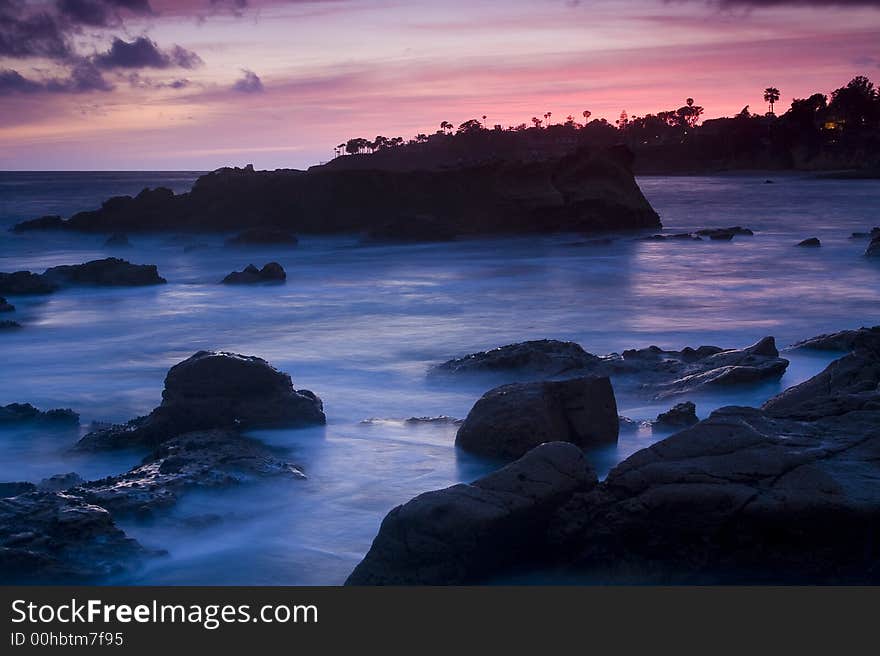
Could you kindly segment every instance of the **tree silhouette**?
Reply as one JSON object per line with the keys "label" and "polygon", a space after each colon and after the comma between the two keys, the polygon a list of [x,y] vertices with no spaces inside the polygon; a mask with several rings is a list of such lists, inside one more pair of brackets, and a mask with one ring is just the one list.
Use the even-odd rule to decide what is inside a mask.
{"label": "tree silhouette", "polygon": [[534,125],[535,128],[540,128],[543,122],[542,120],[536,117],[532,117],[531,121]]}
{"label": "tree silhouette", "polygon": [[764,95],[763,97],[764,101],[769,103],[769,114],[774,114],[774,106],[776,102],[780,99],[780,92],[777,88],[769,87],[764,90]]}
{"label": "tree silhouette", "polygon": [[548,128],[550,124],[550,119],[552,115],[552,112],[549,112],[548,110],[548,112],[544,114],[546,121]]}
{"label": "tree silhouette", "polygon": [[582,113],[583,116],[586,124],[592,113],[588,110],[584,110]]}

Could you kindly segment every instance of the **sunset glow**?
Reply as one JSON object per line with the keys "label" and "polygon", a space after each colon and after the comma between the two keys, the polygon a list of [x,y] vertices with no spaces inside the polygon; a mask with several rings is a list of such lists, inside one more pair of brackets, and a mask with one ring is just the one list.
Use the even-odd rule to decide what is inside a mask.
{"label": "sunset glow", "polygon": [[[508,2],[374,2],[365,0],[190,2],[82,0],[75,2],[0,0],[4,24],[0,29],[0,167],[7,169],[204,169],[252,163],[259,168],[302,167],[332,158],[334,146],[350,137],[434,132],[441,121],[460,122],[485,115],[487,124],[517,124],[552,111],[554,123],[586,109],[613,122],[623,109],[632,115],[677,107],[689,96],[705,108],[705,118],[734,114],[747,105],[763,112],[762,90],[770,84],[780,89],[783,111],[793,98],[829,92],[857,74],[876,76],[880,63],[880,4],[871,2],[726,2],[639,0],[627,3],[519,0]],[[26,29],[36,15],[56,20],[66,52]]]}

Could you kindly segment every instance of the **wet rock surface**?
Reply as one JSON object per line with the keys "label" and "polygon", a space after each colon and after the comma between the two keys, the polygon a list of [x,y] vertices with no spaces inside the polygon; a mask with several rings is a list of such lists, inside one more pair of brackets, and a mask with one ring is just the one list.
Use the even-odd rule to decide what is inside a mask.
{"label": "wet rock surface", "polygon": [[346,585],[446,585],[478,582],[511,565],[535,558],[544,548],[545,530],[554,510],[575,492],[588,490],[596,485],[596,475],[578,448],[570,444],[556,442],[539,446],[517,461],[471,484],[461,484],[442,490],[425,493],[391,511],[386,517],[368,553],[347,580]]}
{"label": "wet rock surface", "polygon": [[248,284],[271,283],[283,283],[286,279],[286,273],[281,265],[276,262],[269,262],[260,269],[251,264],[241,271],[228,274],[222,281],[223,284]]}
{"label": "wet rock surface", "polygon": [[162,404],[145,417],[134,420],[125,426],[96,431],[84,436],[78,445],[80,450],[115,448],[143,445],[155,445],[173,436],[188,432],[218,428],[253,428],[257,427],[322,425],[326,421],[321,400],[309,390],[295,390],[289,375],[279,371],[261,358],[223,352],[201,351],[171,368],[166,376]]}
{"label": "wet rock surface", "polygon": [[619,422],[616,402],[611,384],[607,377],[583,377],[568,380],[509,384],[492,390],[478,400],[457,432],[455,445],[468,452],[500,459],[514,459],[522,456],[531,449],[545,442],[558,441],[573,443],[583,448],[616,443],[619,431]]}
{"label": "wet rock surface", "polygon": [[696,414],[696,405],[690,401],[677,404],[669,410],[658,415],[653,424],[658,427],[664,429],[678,429],[687,427],[697,423],[699,420]]}
{"label": "wet rock surface", "polygon": [[159,276],[156,265],[145,265],[133,264],[118,258],[107,258],[100,260],[96,260],[77,265],[64,265],[50,268],[43,274],[43,278],[56,285],[136,286],[164,284],[166,280]]}
{"label": "wet rock surface", "polygon": [[766,337],[745,349],[725,349],[715,346],[686,347],[680,351],[668,351],[655,346],[602,356],[592,355],[575,343],[544,340],[519,343],[445,362],[431,369],[428,375],[449,374],[499,374],[511,380],[524,380],[565,376],[610,376],[619,385],[635,383],[647,393],[660,398],[693,392],[707,385],[729,385],[748,384],[780,378],[788,366],[788,360],[781,358],[772,337]]}
{"label": "wet rock surface", "polygon": [[801,349],[847,352],[862,348],[880,350],[880,326],[862,327],[858,329],[838,331],[838,332],[820,335],[810,339],[798,342],[791,347],[792,350]]}

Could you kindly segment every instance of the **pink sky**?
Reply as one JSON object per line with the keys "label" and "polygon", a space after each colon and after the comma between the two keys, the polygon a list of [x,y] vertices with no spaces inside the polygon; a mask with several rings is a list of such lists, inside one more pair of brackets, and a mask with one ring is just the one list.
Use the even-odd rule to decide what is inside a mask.
{"label": "pink sky", "polygon": [[[631,116],[679,106],[690,96],[706,109],[706,117],[733,114],[746,105],[763,112],[762,89],[770,84],[781,89],[784,107],[795,97],[834,90],[859,73],[880,79],[880,2],[643,0],[625,2],[544,0],[414,2],[382,0],[265,1],[71,0],[0,0],[0,169],[204,169],[252,163],[259,168],[302,167],[331,158],[334,145],[352,136],[405,136],[434,131],[443,119],[456,123],[486,114],[490,123],[517,124],[552,111],[554,122],[587,109],[613,122],[624,108]],[[59,25],[64,53],[32,35],[37,13]],[[115,37],[128,44],[147,36],[152,59],[110,48]]]}

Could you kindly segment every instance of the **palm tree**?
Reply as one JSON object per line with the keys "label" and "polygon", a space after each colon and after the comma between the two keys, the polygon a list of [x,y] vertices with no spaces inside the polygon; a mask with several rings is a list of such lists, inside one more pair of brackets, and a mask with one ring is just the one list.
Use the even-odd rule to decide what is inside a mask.
{"label": "palm tree", "polygon": [[550,124],[550,119],[552,115],[552,112],[549,112],[548,110],[548,112],[544,114],[546,120],[548,128]]}
{"label": "palm tree", "polygon": [[585,128],[591,115],[592,114],[590,110],[583,110],[582,114],[584,118],[584,126]]}
{"label": "palm tree", "polygon": [[763,97],[764,101],[769,103],[769,114],[774,114],[774,105],[780,98],[780,92],[777,88],[769,87],[764,90],[764,95]]}

